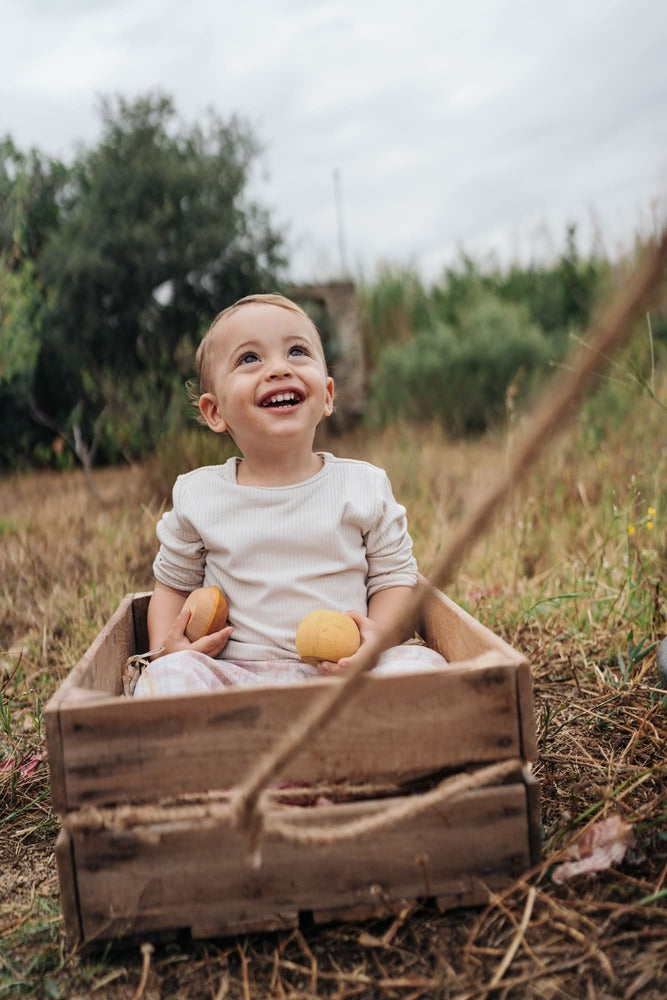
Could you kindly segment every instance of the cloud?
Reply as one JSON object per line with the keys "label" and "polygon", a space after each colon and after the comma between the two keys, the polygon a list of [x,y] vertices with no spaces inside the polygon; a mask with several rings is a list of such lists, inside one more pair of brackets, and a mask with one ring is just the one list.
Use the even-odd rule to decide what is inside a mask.
{"label": "cloud", "polygon": [[410,262],[434,275],[464,247],[479,253],[529,253],[537,232],[550,230],[561,247],[568,221],[591,234],[601,226],[611,243],[630,239],[656,199],[663,202],[667,172],[667,88],[663,71],[667,32],[667,8],[653,0],[565,0],[554,6],[523,0],[475,0],[456,5],[427,0],[409,5],[392,0],[319,0],[251,0],[233,6],[199,0],[117,0],[44,3],[33,0],[0,0],[6,54],[0,88],[0,120],[19,145],[34,145],[59,156],[69,155],[78,140],[93,145],[100,131],[95,98],[119,92],[129,98],[158,88],[171,95],[182,118],[193,122],[211,105],[223,118],[237,112],[248,121],[267,150],[252,192],[272,209],[276,221],[290,225],[295,275],[306,278],[336,273],[341,268],[334,171],[339,171],[344,237],[349,263],[368,272],[382,259]]}

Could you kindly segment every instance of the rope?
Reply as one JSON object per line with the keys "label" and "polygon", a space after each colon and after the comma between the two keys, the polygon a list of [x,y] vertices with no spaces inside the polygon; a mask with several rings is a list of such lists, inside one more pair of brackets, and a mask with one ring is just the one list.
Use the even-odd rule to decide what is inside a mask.
{"label": "rope", "polygon": [[[305,809],[289,809],[289,814],[273,809],[267,817],[265,827],[267,834],[301,845],[331,845],[351,840],[413,818],[430,808],[458,798],[465,793],[481,786],[493,783],[521,769],[522,762],[515,758],[482,767],[471,773],[456,773],[445,778],[433,788],[421,793],[415,793],[377,809],[372,813],[347,822],[305,827],[299,821],[316,806]],[[220,800],[201,804],[178,806],[158,805],[134,806],[130,805],[111,808],[86,807],[62,817],[63,826],[72,832],[89,832],[104,829],[135,829],[137,838],[152,845],[160,841],[160,831],[148,829],[152,825],[161,825],[195,820],[233,825],[233,814],[228,802]],[[366,798],[359,800],[367,804],[376,800]]]}
{"label": "rope", "polygon": [[510,759],[481,768],[472,774],[460,773],[447,777],[434,788],[426,792],[417,794],[381,809],[374,813],[340,825],[309,827],[298,826],[285,817],[272,813],[266,820],[265,827],[267,833],[301,845],[331,845],[353,839],[415,817],[429,808],[457,798],[465,792],[497,780],[519,770],[523,763],[517,759]]}
{"label": "rope", "polygon": [[372,669],[391,633],[410,629],[431,587],[443,588],[468,549],[484,531],[507,497],[556,435],[565,425],[591,382],[609,364],[611,357],[629,337],[633,324],[648,306],[659,287],[667,261],[667,235],[667,230],[646,253],[637,270],[616,295],[600,320],[590,329],[590,343],[581,349],[570,370],[563,375],[527,422],[525,430],[509,460],[487,492],[474,502],[459,531],[448,540],[430,584],[422,583],[408,596],[392,624],[364,646],[356,666],[334,684],[302,714],[267,753],[255,765],[233,794],[231,804],[233,822],[246,834],[251,857],[257,858],[265,817],[263,791],[315,731],[324,727],[333,715],[339,713],[360,687],[364,673]]}

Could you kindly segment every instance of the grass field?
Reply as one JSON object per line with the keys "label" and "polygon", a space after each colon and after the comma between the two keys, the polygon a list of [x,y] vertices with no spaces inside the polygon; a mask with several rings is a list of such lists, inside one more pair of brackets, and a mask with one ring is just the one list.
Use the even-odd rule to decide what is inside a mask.
{"label": "grass field", "polygon": [[[543,863],[483,909],[439,913],[429,903],[400,910],[394,920],[206,942],[181,941],[140,952],[140,942],[84,958],[68,948],[63,936],[53,847],[58,825],[50,810],[42,711],[46,702],[127,592],[150,589],[155,523],[168,499],[168,487],[156,463],[96,473],[104,505],[91,498],[80,473],[43,473],[0,479],[0,996],[145,998],[474,997],[664,997],[667,993],[666,695],[655,672],[655,646],[667,633],[667,423],[664,405],[646,395],[633,395],[617,428],[595,434],[581,417],[543,458],[470,552],[447,588],[451,596],[528,656],[533,667],[540,756],[534,770],[541,783],[544,836]],[[421,571],[428,575],[474,497],[512,450],[513,425],[502,434],[469,443],[452,443],[436,430],[405,428],[326,442],[336,453],[365,458],[387,468],[398,498],[406,505]],[[617,814],[632,826],[633,841],[620,865],[558,885],[551,878],[552,867],[569,843],[591,823]],[[658,400],[667,400],[665,381],[655,389]]]}

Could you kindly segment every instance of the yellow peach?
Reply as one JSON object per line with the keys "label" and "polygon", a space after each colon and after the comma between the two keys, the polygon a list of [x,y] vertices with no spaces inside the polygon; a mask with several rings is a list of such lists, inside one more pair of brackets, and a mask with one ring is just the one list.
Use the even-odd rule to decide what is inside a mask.
{"label": "yellow peach", "polygon": [[301,621],[297,629],[295,640],[297,651],[301,660],[313,666],[324,660],[336,662],[343,657],[351,656],[359,648],[361,641],[359,630],[355,622],[349,615],[332,610],[318,609],[307,614]]}

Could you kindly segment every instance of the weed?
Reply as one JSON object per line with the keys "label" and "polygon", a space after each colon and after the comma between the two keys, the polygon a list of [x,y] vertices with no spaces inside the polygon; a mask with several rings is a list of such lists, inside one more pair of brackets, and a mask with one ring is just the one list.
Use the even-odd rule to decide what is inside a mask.
{"label": "weed", "polygon": [[4,517],[0,517],[0,538],[15,534],[17,529],[13,521]]}

